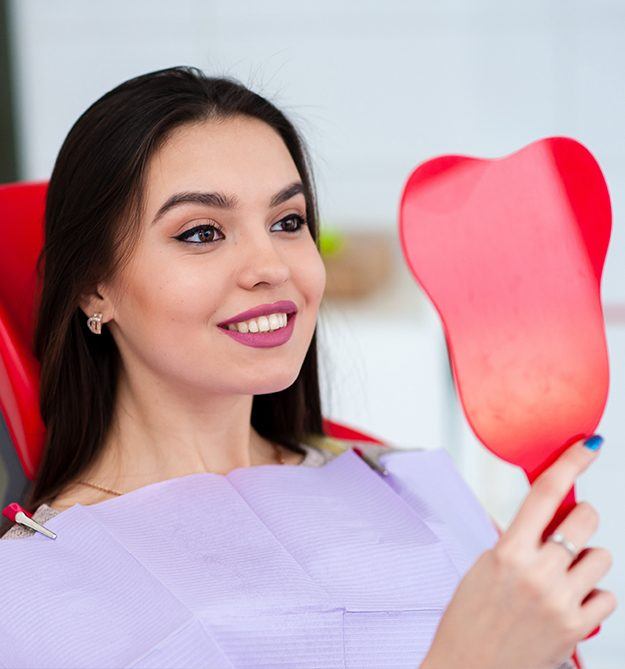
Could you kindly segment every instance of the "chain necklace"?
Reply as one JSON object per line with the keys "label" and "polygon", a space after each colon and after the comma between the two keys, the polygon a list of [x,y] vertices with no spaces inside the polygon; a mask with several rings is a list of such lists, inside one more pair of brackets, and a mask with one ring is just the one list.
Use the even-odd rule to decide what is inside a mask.
{"label": "chain necklace", "polygon": [[[125,494],[93,483],[82,480],[79,480],[78,482],[105,492],[119,496]],[[283,457],[279,445],[273,442],[273,445],[279,464],[285,464],[285,461]]]}

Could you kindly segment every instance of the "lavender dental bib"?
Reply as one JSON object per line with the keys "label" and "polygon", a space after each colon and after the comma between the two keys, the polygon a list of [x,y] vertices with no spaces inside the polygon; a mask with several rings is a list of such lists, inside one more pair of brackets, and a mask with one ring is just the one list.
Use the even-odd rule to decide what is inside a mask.
{"label": "lavender dental bib", "polygon": [[380,457],[390,476],[382,477],[349,449],[321,467],[270,465],[235,469],[226,476],[208,473],[195,474],[153,484],[96,505],[74,505],[45,524],[58,535],[55,541],[38,533],[26,538],[0,542],[1,579],[0,666],[12,669],[188,668],[415,669],[426,654],[440,618],[461,578],[481,553],[498,541],[495,527],[444,449],[393,451]]}

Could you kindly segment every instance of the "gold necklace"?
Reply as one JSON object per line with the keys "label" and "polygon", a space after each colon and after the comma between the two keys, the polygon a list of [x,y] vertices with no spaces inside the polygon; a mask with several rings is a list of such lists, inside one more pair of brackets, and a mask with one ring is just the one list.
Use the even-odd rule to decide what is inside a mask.
{"label": "gold necklace", "polygon": [[[100,490],[105,492],[119,496],[126,494],[99,485],[82,480],[78,480],[77,482]],[[272,443],[277,456],[279,464],[285,464],[285,461],[280,450],[280,448],[277,443]]]}

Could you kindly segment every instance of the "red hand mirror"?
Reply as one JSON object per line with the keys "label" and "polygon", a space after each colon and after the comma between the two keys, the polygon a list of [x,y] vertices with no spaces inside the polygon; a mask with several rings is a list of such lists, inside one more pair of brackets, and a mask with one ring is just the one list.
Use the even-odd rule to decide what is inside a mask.
{"label": "red hand mirror", "polygon": [[[607,398],[609,379],[608,355],[599,286],[611,230],[611,207],[607,186],[598,163],[582,144],[565,136],[539,140],[498,160],[449,155],[426,161],[411,172],[402,192],[399,216],[400,243],[409,268],[438,311],[443,324],[455,382],[466,417],[479,440],[496,455],[523,468],[530,483],[574,441],[593,433],[601,418]],[[572,487],[544,534],[544,539],[576,503]]]}

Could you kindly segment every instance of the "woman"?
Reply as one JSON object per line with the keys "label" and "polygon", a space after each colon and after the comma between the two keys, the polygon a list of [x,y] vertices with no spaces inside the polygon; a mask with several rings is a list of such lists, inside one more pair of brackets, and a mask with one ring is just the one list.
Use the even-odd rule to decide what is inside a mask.
{"label": "woman", "polygon": [[[347,451],[349,444],[324,439],[317,374],[316,323],[326,275],[317,242],[317,207],[305,145],[290,121],[272,104],[232,79],[207,77],[196,68],[178,67],[153,72],[127,81],[100,98],[78,119],[62,146],[50,180],[46,206],[45,271],[35,337],[35,352],[41,363],[41,412],[48,431],[40,469],[26,504],[40,522],[118,497],[196,473],[235,473],[266,464],[321,466]],[[570,555],[553,541],[540,547],[536,538],[577,475],[590,464],[595,452],[575,443],[533,488],[511,528],[481,556],[460,581],[462,557],[454,556],[447,573],[458,587],[445,613],[428,619],[439,625],[427,653],[413,656],[426,669],[441,669],[454,666],[516,669],[566,667],[576,644],[616,606],[610,593],[592,588],[609,567],[608,551],[590,550],[569,577]],[[597,516],[589,505],[579,505],[562,531],[580,546],[591,535]],[[323,646],[313,666],[399,666],[399,655],[366,659],[344,646],[338,665],[324,661]],[[425,509],[434,518],[436,491],[427,499],[424,491],[414,510]],[[390,449],[360,443],[375,460]],[[398,490],[411,503],[421,492],[406,485]],[[426,563],[416,577],[426,581],[438,566]],[[453,530],[441,523],[440,535],[453,545]],[[285,664],[264,666],[304,666],[304,658],[290,657]],[[15,526],[4,538],[18,538],[30,532]],[[461,523],[464,511],[459,503],[454,512]],[[413,640],[396,638],[399,649]],[[455,481],[458,496],[469,494]],[[580,600],[592,591],[584,608]]]}

